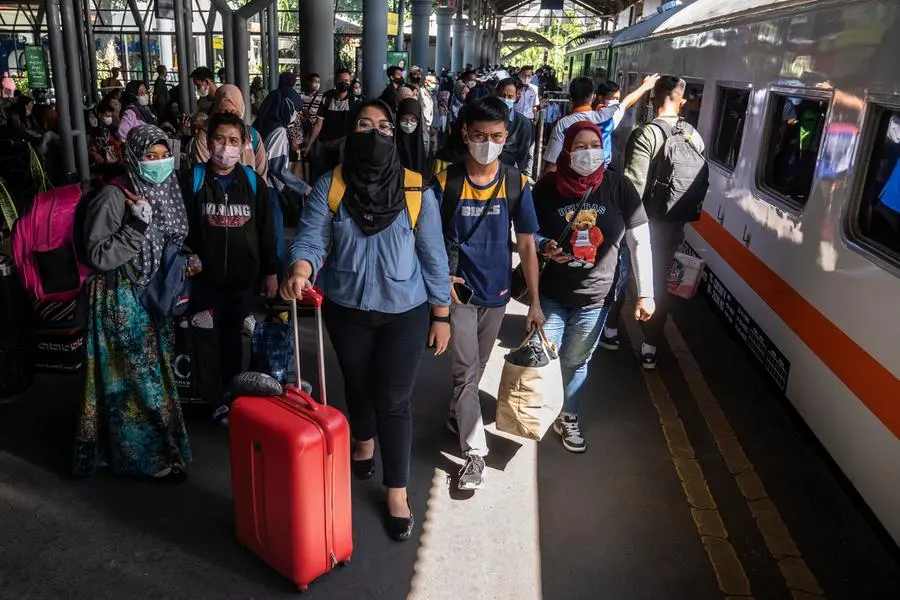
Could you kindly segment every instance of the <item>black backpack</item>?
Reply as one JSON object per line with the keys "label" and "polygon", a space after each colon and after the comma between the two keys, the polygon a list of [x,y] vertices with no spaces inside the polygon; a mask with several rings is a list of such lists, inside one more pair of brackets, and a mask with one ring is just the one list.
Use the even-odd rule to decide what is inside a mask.
{"label": "black backpack", "polygon": [[654,163],[645,194],[644,204],[649,216],[659,220],[679,222],[699,221],[702,209],[702,205],[709,187],[709,167],[704,156],[691,141],[692,137],[697,131],[681,118],[673,127],[663,119],[655,119],[649,124],[661,130],[665,141]]}

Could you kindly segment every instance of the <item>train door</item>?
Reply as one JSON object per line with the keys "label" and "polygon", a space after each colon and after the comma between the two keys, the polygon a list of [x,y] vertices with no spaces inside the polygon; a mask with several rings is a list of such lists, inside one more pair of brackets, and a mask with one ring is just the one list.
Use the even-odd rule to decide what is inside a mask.
{"label": "train door", "polygon": [[581,74],[587,76],[592,72],[590,70],[592,55],[591,51],[584,54],[583,63]]}

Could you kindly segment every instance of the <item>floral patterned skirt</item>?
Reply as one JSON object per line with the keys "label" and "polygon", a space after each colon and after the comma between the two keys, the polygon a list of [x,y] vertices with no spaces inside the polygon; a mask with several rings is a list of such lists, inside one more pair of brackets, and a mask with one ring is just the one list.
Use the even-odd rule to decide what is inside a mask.
{"label": "floral patterned skirt", "polygon": [[87,368],[83,401],[76,436],[74,470],[75,474],[88,475],[99,467],[108,466],[117,474],[151,476],[174,464],[183,466],[191,460],[191,453],[175,382],[173,366],[174,332],[172,320],[154,318],[143,309],[130,278],[118,271],[107,276],[98,276],[90,282],[88,291],[90,304],[87,333]]}

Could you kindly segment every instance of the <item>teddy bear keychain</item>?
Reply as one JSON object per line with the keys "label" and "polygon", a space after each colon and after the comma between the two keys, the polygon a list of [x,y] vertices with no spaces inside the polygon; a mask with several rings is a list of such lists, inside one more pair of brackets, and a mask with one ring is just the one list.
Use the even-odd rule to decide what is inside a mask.
{"label": "teddy bear keychain", "polygon": [[582,209],[576,214],[570,210],[566,215],[566,221],[571,223],[571,230],[570,243],[574,259],[566,263],[571,267],[592,268],[595,262],[598,248],[603,242],[604,237],[600,228],[596,225],[597,217],[597,211],[593,209],[587,210]]}

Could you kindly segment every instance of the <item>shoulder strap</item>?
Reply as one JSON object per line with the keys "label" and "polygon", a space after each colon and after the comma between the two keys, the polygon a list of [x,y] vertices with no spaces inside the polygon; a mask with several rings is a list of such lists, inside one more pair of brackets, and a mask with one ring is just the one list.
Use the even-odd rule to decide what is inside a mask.
{"label": "shoulder strap", "polygon": [[458,245],[463,246],[472,238],[490,211],[498,195],[501,188],[505,186],[506,177],[507,173],[507,169],[501,164],[499,171],[499,180],[495,185],[490,197],[485,204],[478,218],[473,226],[466,235],[459,240]]}
{"label": "shoulder strap", "polygon": [[448,232],[459,203],[466,175],[465,163],[453,163],[447,169],[447,174],[443,191],[443,196],[441,214],[442,222],[445,232]]}
{"label": "shoulder strap", "polygon": [[346,191],[346,185],[343,179],[342,172],[342,165],[337,165],[333,171],[331,183],[328,192],[328,203],[329,211],[332,217],[336,215]]}
{"label": "shoulder strap", "polygon": [[195,195],[201,188],[205,180],[206,172],[206,167],[205,163],[196,163],[193,167],[193,177],[192,190]]}
{"label": "shoulder strap", "polygon": [[514,168],[506,166],[506,199],[509,219],[512,221],[517,213],[518,204],[523,191],[522,176],[521,172]]}
{"label": "shoulder strap", "polygon": [[260,142],[260,138],[258,132],[252,127],[250,127],[250,132],[252,148],[255,154],[258,150]]}
{"label": "shoulder strap", "polygon": [[422,194],[423,196],[422,186],[423,182],[422,175],[414,171],[404,169],[404,184],[405,198],[409,215],[411,228],[415,231],[422,207]]}
{"label": "shoulder strap", "polygon": [[245,165],[241,165],[249,181],[252,193],[255,195],[257,191],[257,175],[255,171],[250,167]]}

